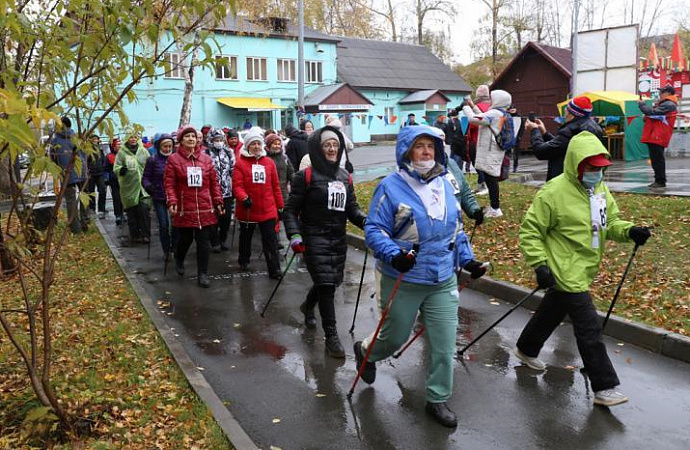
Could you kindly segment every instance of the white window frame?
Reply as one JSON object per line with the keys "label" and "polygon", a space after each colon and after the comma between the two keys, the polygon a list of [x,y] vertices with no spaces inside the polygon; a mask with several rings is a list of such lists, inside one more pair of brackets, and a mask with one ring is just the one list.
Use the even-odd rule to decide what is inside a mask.
{"label": "white window frame", "polygon": [[[297,61],[293,59],[288,59],[278,58],[276,66],[277,66],[277,82],[296,82],[297,80],[296,67]],[[287,72],[288,77],[285,76]]]}
{"label": "white window frame", "polygon": [[[227,80],[234,81],[238,80],[238,76],[237,55],[215,55],[214,60],[214,75],[216,80],[226,81]],[[222,71],[222,77],[218,77],[218,68],[217,64],[219,64],[218,60],[222,58],[227,58],[228,61],[227,64],[221,67]],[[234,77],[232,77],[233,69],[234,67]]]}
{"label": "white window frame", "polygon": [[395,107],[391,106],[389,106],[384,108],[384,115],[387,119],[390,125],[393,116],[395,115]]}
{"label": "white window frame", "polygon": [[305,61],[305,83],[323,83],[323,61]]}
{"label": "white window frame", "polygon": [[166,52],[164,55],[164,59],[168,66],[164,76],[165,79],[184,79],[184,72],[186,69],[186,58],[183,57],[185,56],[175,52]]}
{"label": "white window frame", "polygon": [[[246,57],[247,69],[246,67],[247,75],[247,81],[268,81],[267,70],[267,58],[263,57]],[[258,78],[254,75],[258,67],[259,76]],[[250,74],[250,66],[251,68],[251,77]]]}

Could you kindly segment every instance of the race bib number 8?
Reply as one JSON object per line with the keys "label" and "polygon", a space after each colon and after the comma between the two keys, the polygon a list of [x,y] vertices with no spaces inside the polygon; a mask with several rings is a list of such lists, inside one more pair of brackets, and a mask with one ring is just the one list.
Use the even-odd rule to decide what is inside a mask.
{"label": "race bib number 8", "polygon": [[265,166],[258,164],[252,164],[252,182],[256,184],[266,184],[266,177]]}
{"label": "race bib number 8", "polygon": [[460,188],[458,182],[454,176],[449,172],[445,177],[450,183],[453,188],[454,194],[455,195],[459,194],[460,192]]}
{"label": "race bib number 8", "polygon": [[188,187],[202,187],[202,171],[201,167],[187,167],[187,177]]}
{"label": "race bib number 8", "polygon": [[338,181],[329,182],[328,187],[328,210],[341,211],[345,211],[345,208],[347,193],[345,186],[342,182]]}

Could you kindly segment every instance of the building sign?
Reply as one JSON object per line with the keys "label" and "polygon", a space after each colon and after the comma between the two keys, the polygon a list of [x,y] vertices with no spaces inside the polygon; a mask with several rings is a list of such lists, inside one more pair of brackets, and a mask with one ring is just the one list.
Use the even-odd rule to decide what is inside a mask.
{"label": "building sign", "polygon": [[320,111],[332,111],[353,110],[369,110],[372,105],[368,104],[319,104],[318,107]]}

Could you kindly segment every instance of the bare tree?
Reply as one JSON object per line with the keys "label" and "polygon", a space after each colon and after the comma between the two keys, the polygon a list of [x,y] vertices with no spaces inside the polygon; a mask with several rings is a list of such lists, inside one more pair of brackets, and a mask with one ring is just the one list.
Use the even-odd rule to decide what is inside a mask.
{"label": "bare tree", "polygon": [[437,12],[443,12],[451,16],[455,15],[455,10],[452,2],[447,0],[415,0],[416,23],[417,39],[417,43],[420,45],[424,45],[424,23],[430,13]]}

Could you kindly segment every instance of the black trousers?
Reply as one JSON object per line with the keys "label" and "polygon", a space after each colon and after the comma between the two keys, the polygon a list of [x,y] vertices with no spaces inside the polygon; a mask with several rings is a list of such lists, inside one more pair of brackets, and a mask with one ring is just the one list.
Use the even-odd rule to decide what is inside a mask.
{"label": "black trousers", "polygon": [[[98,212],[104,213],[106,210],[106,186],[105,179],[104,175],[97,175],[95,176],[90,176],[88,183],[85,190],[86,193],[91,194],[97,191],[98,199],[97,197]],[[90,200],[89,207],[91,211],[96,211],[96,202],[95,198]]]}
{"label": "black trousers", "polygon": [[484,176],[484,181],[486,185],[489,192],[490,204],[493,209],[497,209],[500,208],[500,202],[499,193],[500,195],[498,177],[495,177],[483,172]]}
{"label": "black trousers", "polygon": [[231,221],[233,202],[233,197],[223,198],[226,214],[222,216],[218,216],[218,224],[211,228],[211,246],[217,246],[225,243],[227,239]]}
{"label": "black trousers", "polygon": [[122,218],[123,214],[123,208],[121,200],[119,184],[115,175],[110,173],[110,176],[108,184],[109,184],[112,198],[113,208],[116,218]]}
{"label": "black trousers", "polygon": [[175,253],[175,257],[178,262],[183,262],[190,247],[194,239],[196,242],[197,274],[207,274],[211,247],[210,242],[210,230],[211,226],[207,226],[202,228],[190,227],[183,227],[177,228],[179,235],[177,245],[177,249]]}
{"label": "black trousers", "polygon": [[318,304],[320,314],[322,322],[322,326],[326,334],[330,332],[335,331],[336,323],[334,300],[336,286],[332,285],[313,285],[308,293],[306,301],[308,309],[312,309]]}
{"label": "black trousers", "polygon": [[134,240],[146,237],[150,237],[150,221],[151,221],[148,204],[142,201],[140,201],[138,205],[125,210],[127,217],[130,234],[130,239]]}
{"label": "black trousers", "polygon": [[[280,273],[280,265],[278,249],[278,241],[275,232],[275,219],[271,219],[258,224],[262,240],[262,247],[269,274],[276,274]],[[241,264],[248,264],[251,256],[251,244],[253,232],[258,223],[240,222],[239,253],[238,262]]]}
{"label": "black trousers", "polygon": [[654,173],[655,182],[665,185],[666,181],[664,147],[654,144],[647,144],[649,151],[651,163]]}
{"label": "black trousers", "polygon": [[616,372],[608,356],[602,337],[601,322],[588,292],[576,293],[567,293],[550,289],[546,294],[541,304],[522,332],[517,342],[517,346],[526,356],[537,357],[543,345],[567,314],[572,322],[579,352],[589,377],[594,392],[615,387],[620,383]]}

